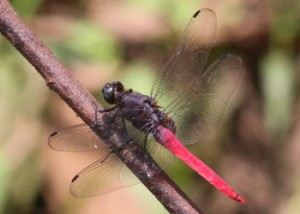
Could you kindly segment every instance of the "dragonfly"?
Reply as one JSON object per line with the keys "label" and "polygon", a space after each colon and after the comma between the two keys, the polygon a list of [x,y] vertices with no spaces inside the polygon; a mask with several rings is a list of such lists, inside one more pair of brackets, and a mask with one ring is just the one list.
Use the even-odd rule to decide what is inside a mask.
{"label": "dragonfly", "polygon": [[[196,143],[200,141],[213,129],[220,120],[227,103],[237,84],[243,65],[241,58],[233,54],[226,54],[218,58],[211,65],[206,65],[210,52],[216,41],[216,16],[214,11],[205,8],[197,11],[192,17],[187,26],[180,42],[164,67],[158,74],[154,82],[149,96],[135,92],[131,89],[126,90],[122,83],[118,81],[108,83],[103,87],[102,92],[105,101],[114,106],[108,109],[96,110],[96,114],[108,113],[113,115],[112,123],[119,123],[124,125],[125,129],[124,142],[128,141],[129,137],[136,143],[146,146],[155,160],[166,167],[175,155],[216,188],[237,202],[246,203],[245,199],[233,189],[213,170],[189,151],[184,145]],[[136,177],[130,175],[130,171],[116,156],[107,150],[106,155],[84,169],[73,178],[70,185],[71,193],[76,197],[84,197],[102,194],[140,183]],[[74,152],[100,149],[105,149],[105,145],[97,135],[85,123],[56,131],[49,136],[49,145],[53,150]]]}

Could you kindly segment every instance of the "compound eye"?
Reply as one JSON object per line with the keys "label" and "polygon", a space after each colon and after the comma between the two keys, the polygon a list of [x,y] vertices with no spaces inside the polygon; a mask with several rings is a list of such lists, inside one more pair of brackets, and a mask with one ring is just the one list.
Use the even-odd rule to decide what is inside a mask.
{"label": "compound eye", "polygon": [[118,82],[114,82],[112,83],[114,86],[115,92],[119,93],[123,93],[124,91],[124,87],[122,83],[117,81]]}
{"label": "compound eye", "polygon": [[102,92],[103,96],[106,102],[110,103],[108,104],[113,104],[115,103],[114,90],[114,86],[112,84],[108,83],[103,87]]}

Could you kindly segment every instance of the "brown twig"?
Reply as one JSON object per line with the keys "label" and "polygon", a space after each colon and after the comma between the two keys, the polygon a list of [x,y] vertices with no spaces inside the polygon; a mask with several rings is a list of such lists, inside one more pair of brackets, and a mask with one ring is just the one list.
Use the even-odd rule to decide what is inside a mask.
{"label": "brown twig", "polygon": [[46,81],[48,87],[55,92],[82,118],[107,145],[113,151],[117,151],[116,154],[157,198],[165,207],[171,213],[185,214],[202,213],[193,203],[175,184],[159,167],[145,151],[134,143],[129,143],[124,146],[121,141],[122,137],[122,130],[118,130],[117,128],[111,127],[110,123],[105,123],[105,115],[98,118],[103,125],[95,126],[95,106],[99,109],[102,107],[96,101],[80,84],[71,74],[68,70],[54,55],[46,46],[42,41],[38,39],[35,35],[12,8],[7,0],[0,0],[0,31],[10,42],[36,69],[43,77]]}

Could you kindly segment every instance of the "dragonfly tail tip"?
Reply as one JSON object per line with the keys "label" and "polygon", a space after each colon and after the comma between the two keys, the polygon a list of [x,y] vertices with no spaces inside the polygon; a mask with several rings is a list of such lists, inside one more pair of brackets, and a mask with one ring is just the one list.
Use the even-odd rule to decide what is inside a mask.
{"label": "dragonfly tail tip", "polygon": [[246,199],[242,197],[239,195],[234,199],[237,201],[242,204],[245,204],[246,203]]}

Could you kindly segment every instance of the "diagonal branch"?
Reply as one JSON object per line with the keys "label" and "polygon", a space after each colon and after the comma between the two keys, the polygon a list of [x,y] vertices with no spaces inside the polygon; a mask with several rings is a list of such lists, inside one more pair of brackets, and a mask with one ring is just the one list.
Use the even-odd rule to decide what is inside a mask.
{"label": "diagonal branch", "polygon": [[95,108],[102,109],[101,105],[92,97],[90,93],[85,90],[69,71],[55,56],[46,46],[29,28],[12,8],[7,0],[0,0],[0,31],[6,38],[36,69],[45,80],[48,87],[59,95],[93,130],[107,145],[112,151],[116,151],[116,155],[120,158],[165,207],[171,213],[185,214],[198,213],[202,213],[193,203],[176,185],[159,167],[145,150],[133,143],[129,143],[124,146],[121,141],[122,137],[122,130],[111,126],[111,124],[106,122],[106,116],[101,114],[98,119],[101,121],[101,125],[95,127]]}

